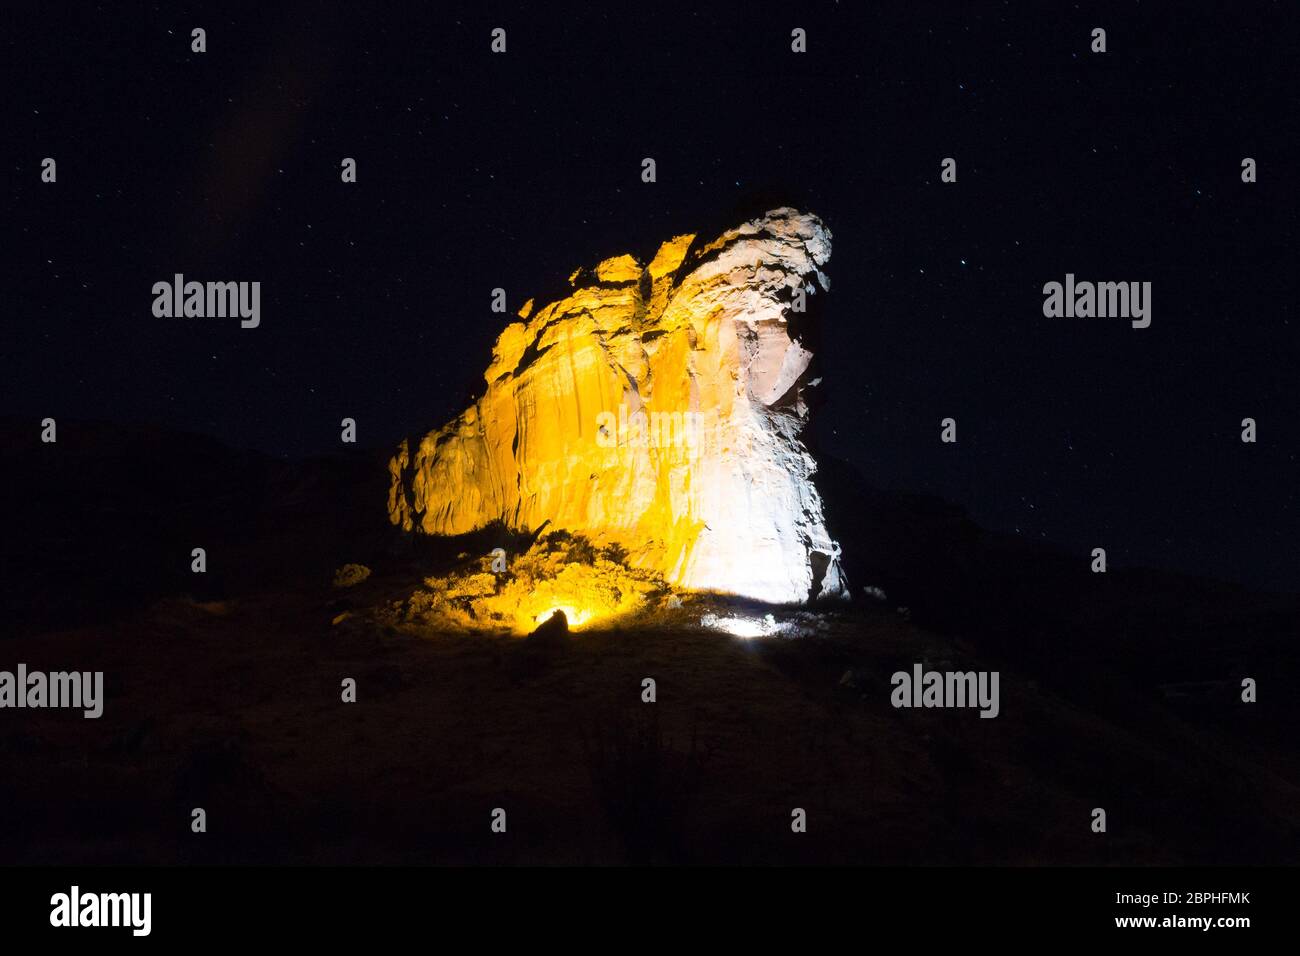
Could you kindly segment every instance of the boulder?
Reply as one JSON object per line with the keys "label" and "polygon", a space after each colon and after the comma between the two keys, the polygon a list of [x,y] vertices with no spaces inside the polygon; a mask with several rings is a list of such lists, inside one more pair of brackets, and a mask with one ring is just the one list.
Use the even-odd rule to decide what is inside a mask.
{"label": "boulder", "polygon": [[414,533],[457,536],[498,521],[516,530],[562,529],[626,551],[628,564],[656,572],[671,584],[784,604],[847,594],[837,544],[826,531],[821,500],[812,481],[816,465],[799,438],[809,415],[812,352],[802,333],[806,302],[829,291],[830,232],[816,216],[781,207],[709,240],[682,234],[664,242],[647,264],[625,254],[572,273],[570,295],[536,309],[531,299],[499,335],[485,373],[485,394],[450,423],[414,441],[403,441],[390,463],[389,517],[393,524]]}

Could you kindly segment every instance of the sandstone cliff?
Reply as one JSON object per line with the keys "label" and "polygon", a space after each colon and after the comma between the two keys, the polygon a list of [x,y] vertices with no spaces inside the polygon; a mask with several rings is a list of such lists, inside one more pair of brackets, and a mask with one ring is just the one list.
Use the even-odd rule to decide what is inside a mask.
{"label": "sandstone cliff", "polygon": [[485,395],[453,421],[412,445],[404,441],[390,464],[389,520],[407,530],[444,536],[468,532],[497,521],[521,530],[562,529],[626,550],[628,564],[657,572],[674,585],[784,603],[846,594],[836,545],[825,529],[821,501],[811,479],[816,465],[798,437],[809,414],[803,396],[812,356],[793,330],[801,301],[829,291],[830,233],[816,216],[782,207],[706,242],[685,234],[665,242],[647,265],[626,254],[572,274],[570,296],[535,310],[531,299],[499,336],[487,369]]}

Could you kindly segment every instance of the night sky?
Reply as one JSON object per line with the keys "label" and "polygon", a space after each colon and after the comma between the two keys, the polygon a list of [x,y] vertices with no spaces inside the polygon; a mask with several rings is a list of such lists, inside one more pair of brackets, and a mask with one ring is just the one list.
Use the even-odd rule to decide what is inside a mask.
{"label": "night sky", "polygon": [[[1293,591],[1300,562],[1297,448],[1297,12],[1293,4],[898,4],[731,5],[695,10],[586,8],[570,16],[504,6],[415,4],[383,13],[364,4],[143,5],[128,14],[86,8],[6,29],[5,360],[0,411],[18,419],[91,418],[188,430],[279,455],[340,454],[339,419],[354,416],[362,444],[380,448],[442,424],[475,397],[503,316],[490,312],[491,289],[505,287],[512,311],[530,297],[556,298],[571,270],[626,251],[645,257],[674,233],[719,230],[782,203],[817,212],[834,233],[815,447],[853,462],[872,485],[938,495],[962,505],[983,525],[1080,550],[1106,546],[1112,565],[1147,564]],[[245,331],[235,319],[155,319],[150,286],[179,272],[189,279],[262,281],[262,327]],[[1152,327],[1138,331],[1121,319],[1045,319],[1041,286],[1070,273],[1089,281],[1151,281]],[[940,419],[957,418],[959,444],[939,443]],[[957,158],[958,183],[940,184],[940,159]],[[357,158],[358,183],[340,183],[341,158]],[[1258,444],[1240,442],[1240,421],[1258,419]],[[808,53],[790,52],[791,28],[808,30]],[[489,32],[505,27],[509,52],[492,55]],[[58,183],[40,183],[44,156],[58,160]],[[206,28],[208,53],[190,52],[190,30]],[[1107,54],[1088,51],[1095,26],[1107,29]],[[1241,183],[1241,159],[1256,158],[1259,182]],[[658,182],[641,183],[641,158],[656,158]]]}

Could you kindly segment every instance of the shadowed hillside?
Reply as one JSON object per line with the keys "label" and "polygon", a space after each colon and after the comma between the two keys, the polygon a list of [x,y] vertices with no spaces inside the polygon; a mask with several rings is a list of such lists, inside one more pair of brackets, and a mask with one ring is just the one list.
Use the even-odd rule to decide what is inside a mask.
{"label": "shadowed hillside", "polygon": [[[1295,673],[1298,600],[1151,570],[1089,575],[1085,558],[986,533],[942,501],[869,489],[848,468],[825,462],[817,478],[855,595],[852,604],[816,610],[806,636],[741,640],[698,626],[706,612],[791,616],[792,611],[689,596],[674,612],[547,639],[446,633],[395,619],[391,611],[423,581],[499,546],[514,554],[528,543],[492,528],[469,538],[415,541],[396,534],[385,521],[383,455],[285,463],[160,431],[61,422],[57,451],[10,427],[3,462],[11,480],[4,597],[10,618],[1,665],[104,670],[107,700],[99,721],[55,711],[8,711],[1,747],[0,813],[26,822],[0,836],[0,863],[258,862],[1209,863],[1300,862],[1300,771],[1295,758],[1296,709],[1283,690]],[[890,674],[912,666],[1001,671],[1001,715],[984,721],[973,711],[897,710],[890,706]],[[374,573],[346,591],[331,587],[333,570],[353,561]],[[492,807],[508,808],[510,839],[491,839],[487,824]],[[1089,832],[1089,812],[1102,805],[1110,817],[1106,835]],[[189,573],[191,547],[208,549],[208,575]],[[1240,677],[1259,681],[1259,704],[1240,703]],[[808,834],[790,834],[791,807],[808,810]],[[189,811],[204,806],[210,832],[190,834]],[[357,680],[358,703],[340,703],[340,680]],[[640,702],[643,678],[657,680],[657,703]],[[865,597],[866,585],[886,591],[886,602]]]}

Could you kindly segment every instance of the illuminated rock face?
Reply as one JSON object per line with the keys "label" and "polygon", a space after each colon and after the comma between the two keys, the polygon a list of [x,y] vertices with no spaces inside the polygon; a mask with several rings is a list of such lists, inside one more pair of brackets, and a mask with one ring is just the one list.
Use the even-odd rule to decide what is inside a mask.
{"label": "illuminated rock face", "polygon": [[629,564],[655,571],[675,585],[785,603],[847,594],[835,544],[825,530],[821,500],[813,485],[814,461],[798,438],[809,412],[803,398],[812,356],[793,335],[797,300],[829,291],[830,233],[817,217],[783,207],[705,243],[688,234],[666,241],[646,266],[625,254],[572,274],[570,296],[534,311],[531,299],[497,339],[483,397],[451,423],[425,436],[414,449],[404,441],[390,464],[389,520],[407,530],[440,535],[463,534],[499,520],[516,530],[563,529],[627,550]]}

